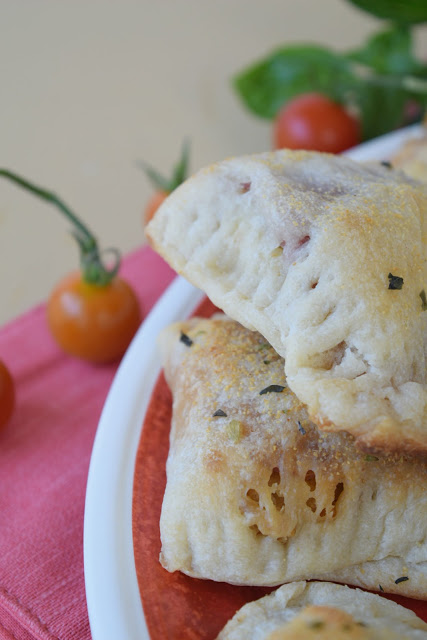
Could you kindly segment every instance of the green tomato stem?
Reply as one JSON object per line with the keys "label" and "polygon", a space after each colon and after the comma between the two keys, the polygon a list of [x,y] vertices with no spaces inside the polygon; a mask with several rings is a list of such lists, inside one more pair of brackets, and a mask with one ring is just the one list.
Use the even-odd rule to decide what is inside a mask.
{"label": "green tomato stem", "polygon": [[88,228],[56,194],[45,189],[37,186],[27,180],[8,170],[4,169],[0,169],[0,176],[10,180],[16,184],[31,192],[43,200],[51,204],[61,211],[64,216],[72,223],[73,227],[72,234],[78,243],[80,252],[80,262],[83,278],[86,282],[102,286],[106,286],[117,274],[120,264],[120,253],[115,249],[108,250],[114,255],[114,261],[113,266],[108,270],[101,260],[101,255],[96,238]]}
{"label": "green tomato stem", "polygon": [[138,164],[144,171],[154,188],[169,194],[173,191],[185,181],[188,175],[188,171],[190,148],[190,143],[186,138],[183,142],[181,153],[178,163],[174,167],[171,177],[167,178],[162,175],[154,168],[143,161],[138,161]]}
{"label": "green tomato stem", "polygon": [[354,72],[355,76],[373,85],[400,89],[422,96],[427,96],[427,80],[424,78],[415,76],[410,74],[406,75],[398,75],[380,74],[366,65],[355,63],[356,64],[351,64],[349,68]]}

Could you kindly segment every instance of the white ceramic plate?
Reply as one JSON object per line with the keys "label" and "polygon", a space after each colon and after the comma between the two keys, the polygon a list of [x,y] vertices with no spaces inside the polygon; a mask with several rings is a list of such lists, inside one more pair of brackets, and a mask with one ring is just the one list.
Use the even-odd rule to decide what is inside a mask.
{"label": "white ceramic plate", "polygon": [[[108,395],[98,426],[91,459],[87,485],[84,526],[84,569],[89,619],[93,640],[149,640],[140,598],[134,560],[132,537],[132,494],[135,459],[139,442],[141,425],[160,369],[156,340],[159,331],[168,324],[189,317],[205,295],[178,276],[157,303],[137,333],[120,365]],[[380,160],[387,159],[405,140],[420,135],[421,127],[414,126],[366,143],[345,154],[359,161]]]}

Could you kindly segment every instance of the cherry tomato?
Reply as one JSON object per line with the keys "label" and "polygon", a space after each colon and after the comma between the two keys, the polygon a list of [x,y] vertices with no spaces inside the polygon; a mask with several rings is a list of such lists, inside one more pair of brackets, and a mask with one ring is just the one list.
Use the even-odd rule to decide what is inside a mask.
{"label": "cherry tomato", "polygon": [[313,150],[322,152],[339,153],[359,143],[360,139],[360,127],[358,121],[341,106],[321,94],[313,93],[299,96],[287,103],[278,113],[273,124],[273,144],[276,149],[284,148]]}
{"label": "cherry tomato", "polygon": [[117,276],[105,285],[101,286],[84,281],[79,271],[63,279],[52,293],[47,306],[48,323],[53,336],[62,349],[69,354],[93,363],[106,363],[115,361],[123,355],[141,322],[141,315],[138,299],[130,286],[122,279]]}
{"label": "cherry tomato", "polygon": [[13,412],[15,404],[15,391],[14,382],[8,369],[4,363],[0,360],[0,428],[3,428],[7,423]]}
{"label": "cherry tomato", "polygon": [[[120,265],[120,253],[114,247],[102,252],[99,248],[96,238],[85,224],[55,193],[34,184],[22,177],[6,169],[0,169],[0,176],[9,180],[57,208],[73,226],[73,235],[79,246],[81,271],[73,274],[62,280],[52,294],[47,305],[47,320],[53,336],[65,352],[93,363],[105,363],[114,361],[123,355],[141,322],[141,314],[138,299],[130,286],[117,275]],[[103,259],[107,253],[114,258],[107,265]]]}
{"label": "cherry tomato", "polygon": [[149,200],[145,208],[143,221],[145,226],[150,221],[159,207],[161,205],[168,195],[168,193],[159,189],[157,192],[156,190]]}

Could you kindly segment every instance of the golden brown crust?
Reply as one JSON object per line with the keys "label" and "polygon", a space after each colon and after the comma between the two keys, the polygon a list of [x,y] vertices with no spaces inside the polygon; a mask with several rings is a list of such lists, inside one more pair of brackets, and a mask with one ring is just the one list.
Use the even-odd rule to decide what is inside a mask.
{"label": "golden brown crust", "polygon": [[[427,319],[422,294],[427,288],[426,240],[427,236],[427,190],[400,173],[380,166],[363,166],[341,157],[305,152],[281,151],[228,160],[201,171],[170,196],[148,227],[147,234],[154,247],[181,273],[207,294],[214,303],[248,328],[258,330],[286,360],[287,383],[307,407],[311,418],[323,429],[351,432],[366,451],[385,451],[427,455]],[[250,188],[243,191],[238,185],[250,182]]]}
{"label": "golden brown crust", "polygon": [[425,640],[427,636],[427,625],[411,611],[376,595],[329,583],[313,583],[297,582],[282,587],[272,594],[243,606],[228,623],[219,635],[217,640],[381,640]]}
{"label": "golden brown crust", "polygon": [[[373,640],[375,637],[370,629],[365,626],[357,622],[353,616],[342,610],[328,606],[316,605],[308,605],[289,622],[288,621],[266,636],[264,640],[305,640],[312,639],[315,632],[315,640]],[[392,629],[386,629],[387,633],[393,632]]]}
{"label": "golden brown crust", "polygon": [[[308,417],[307,410],[288,387],[282,360],[260,334],[246,330],[239,324],[222,316],[211,320],[194,319],[173,326],[162,334],[162,346],[166,377],[172,389],[174,400],[170,453],[167,467],[168,479],[161,517],[162,562],[169,571],[180,570],[193,576],[242,584],[274,585],[291,580],[326,576],[330,579],[388,591],[424,598],[427,594],[427,497],[425,493],[426,464],[394,455],[368,456],[354,447],[354,438],[346,433],[321,433]],[[193,343],[187,347],[180,339],[182,331]],[[396,584],[395,579],[409,577]]]}

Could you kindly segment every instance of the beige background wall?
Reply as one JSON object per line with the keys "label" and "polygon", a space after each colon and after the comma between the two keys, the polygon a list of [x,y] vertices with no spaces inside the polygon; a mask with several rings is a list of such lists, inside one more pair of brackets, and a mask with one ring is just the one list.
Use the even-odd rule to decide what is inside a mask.
{"label": "beige background wall", "polygon": [[[234,73],[283,43],[300,42],[326,43],[340,50],[355,46],[381,25],[343,0],[72,0],[3,0],[0,4],[0,61],[1,75],[0,164],[56,191],[96,232],[103,246],[115,245],[124,253],[143,244],[142,209],[152,189],[135,162],[141,158],[167,173],[175,162],[184,136],[192,140],[191,170],[226,156],[270,148],[270,125],[246,113],[231,89],[230,80]],[[51,208],[5,182],[0,183],[0,325],[46,297],[60,277],[77,266],[77,252],[65,221]],[[424,28],[417,32],[417,52],[427,57],[427,33]]]}

